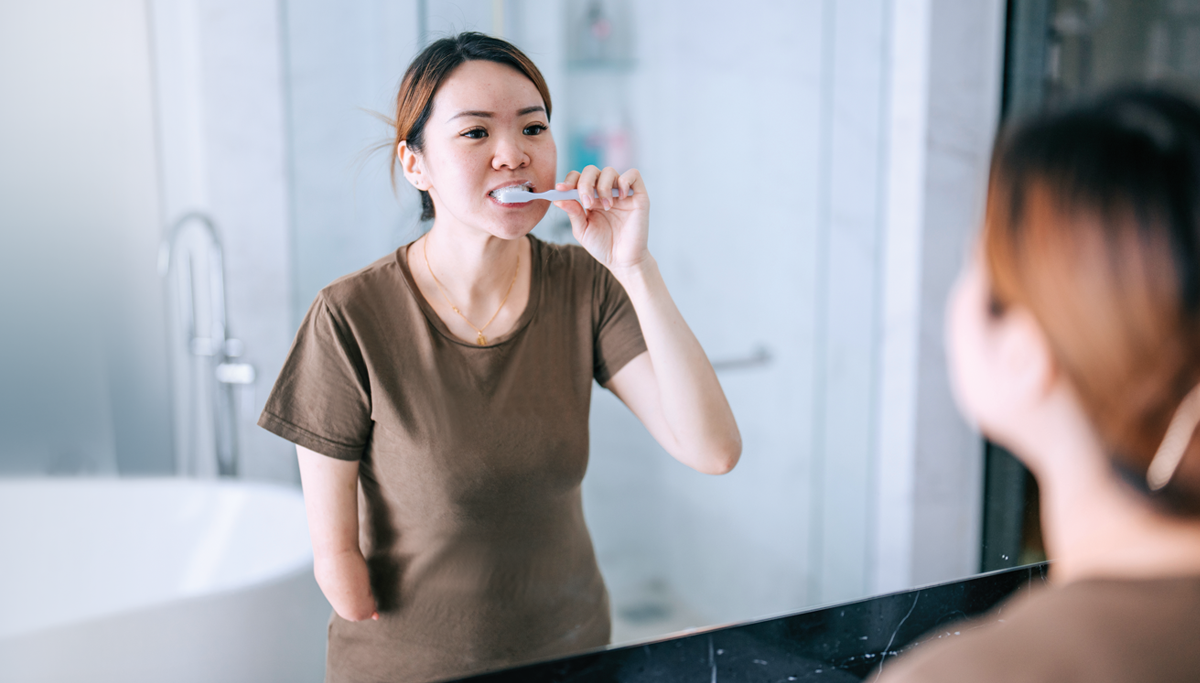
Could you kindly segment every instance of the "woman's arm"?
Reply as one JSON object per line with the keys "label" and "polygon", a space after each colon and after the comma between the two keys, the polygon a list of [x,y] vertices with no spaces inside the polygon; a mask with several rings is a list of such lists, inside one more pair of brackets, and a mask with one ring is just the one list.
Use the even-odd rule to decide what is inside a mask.
{"label": "woman's arm", "polygon": [[358,462],[340,460],[297,446],[297,453],[307,515],[314,554],[314,572],[318,585],[338,615],[350,622],[378,618],[376,604],[371,591],[367,566],[358,544],[358,519],[357,500]]}
{"label": "woman's arm", "polygon": [[667,452],[693,469],[710,474],[724,474],[735,466],[741,454],[741,438],[734,417],[708,358],[675,305],[652,258],[644,269],[618,277],[633,302],[648,349],[617,372],[606,386],[625,402]]}
{"label": "woman's arm", "polygon": [[[704,473],[722,474],[734,468],[741,454],[741,437],[729,404],[708,358],[673,301],[655,261],[647,249],[649,197],[636,169],[619,176],[614,169],[590,166],[581,173],[572,172],[557,189],[579,188],[582,201],[555,202],[569,215],[576,239],[616,277],[628,294],[636,312],[648,350],[619,370],[606,385],[631,409],[665,450],[684,464]],[[613,187],[621,192],[621,198],[610,198]]]}

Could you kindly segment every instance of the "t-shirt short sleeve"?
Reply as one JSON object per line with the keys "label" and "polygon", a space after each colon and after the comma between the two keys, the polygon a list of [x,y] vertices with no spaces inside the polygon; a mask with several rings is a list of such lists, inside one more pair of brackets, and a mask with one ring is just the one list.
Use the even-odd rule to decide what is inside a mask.
{"label": "t-shirt short sleeve", "polygon": [[606,385],[616,373],[628,363],[647,349],[635,310],[624,288],[608,270],[597,263],[594,296],[594,378],[602,385]]}
{"label": "t-shirt short sleeve", "polygon": [[369,384],[366,368],[358,342],[343,319],[322,294],[317,297],[304,318],[291,349],[258,422],[260,426],[291,442],[327,456],[343,460],[360,460],[370,438],[372,426]]}

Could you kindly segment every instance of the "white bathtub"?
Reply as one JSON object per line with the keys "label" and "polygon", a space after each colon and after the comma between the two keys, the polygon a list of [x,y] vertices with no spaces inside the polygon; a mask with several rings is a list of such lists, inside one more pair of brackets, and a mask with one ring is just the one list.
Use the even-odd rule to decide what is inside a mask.
{"label": "white bathtub", "polygon": [[174,682],[253,681],[322,681],[329,607],[312,578],[312,556],[301,495],[297,489],[269,485],[174,479],[0,479],[0,681]]}

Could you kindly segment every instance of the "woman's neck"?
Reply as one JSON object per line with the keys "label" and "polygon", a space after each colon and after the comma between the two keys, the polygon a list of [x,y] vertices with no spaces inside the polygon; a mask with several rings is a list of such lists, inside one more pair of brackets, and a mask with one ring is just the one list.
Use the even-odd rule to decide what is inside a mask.
{"label": "woman's neck", "polygon": [[459,308],[469,308],[489,303],[502,297],[513,279],[519,255],[523,248],[524,239],[506,240],[480,231],[439,225],[437,221],[417,246],[423,251],[418,258],[427,258],[429,267]]}
{"label": "woman's neck", "polygon": [[1085,418],[1075,410],[1066,415],[1060,412],[1051,429],[1044,429],[1035,443],[1029,446],[1040,489],[1043,530],[1048,558],[1053,561],[1052,578],[1056,583],[1067,583],[1088,578],[1142,579],[1186,575],[1200,575],[1200,520],[1172,517],[1157,511],[1141,494],[1122,481],[1110,465],[1101,442]]}

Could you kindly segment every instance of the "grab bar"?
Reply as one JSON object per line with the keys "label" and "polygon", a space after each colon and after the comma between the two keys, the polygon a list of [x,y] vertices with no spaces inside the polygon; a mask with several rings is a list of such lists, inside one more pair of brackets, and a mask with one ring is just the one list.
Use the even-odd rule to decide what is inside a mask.
{"label": "grab bar", "polygon": [[712,361],[711,364],[714,370],[719,371],[759,367],[768,365],[773,361],[773,357],[769,349],[764,346],[760,345],[748,356],[728,358]]}

